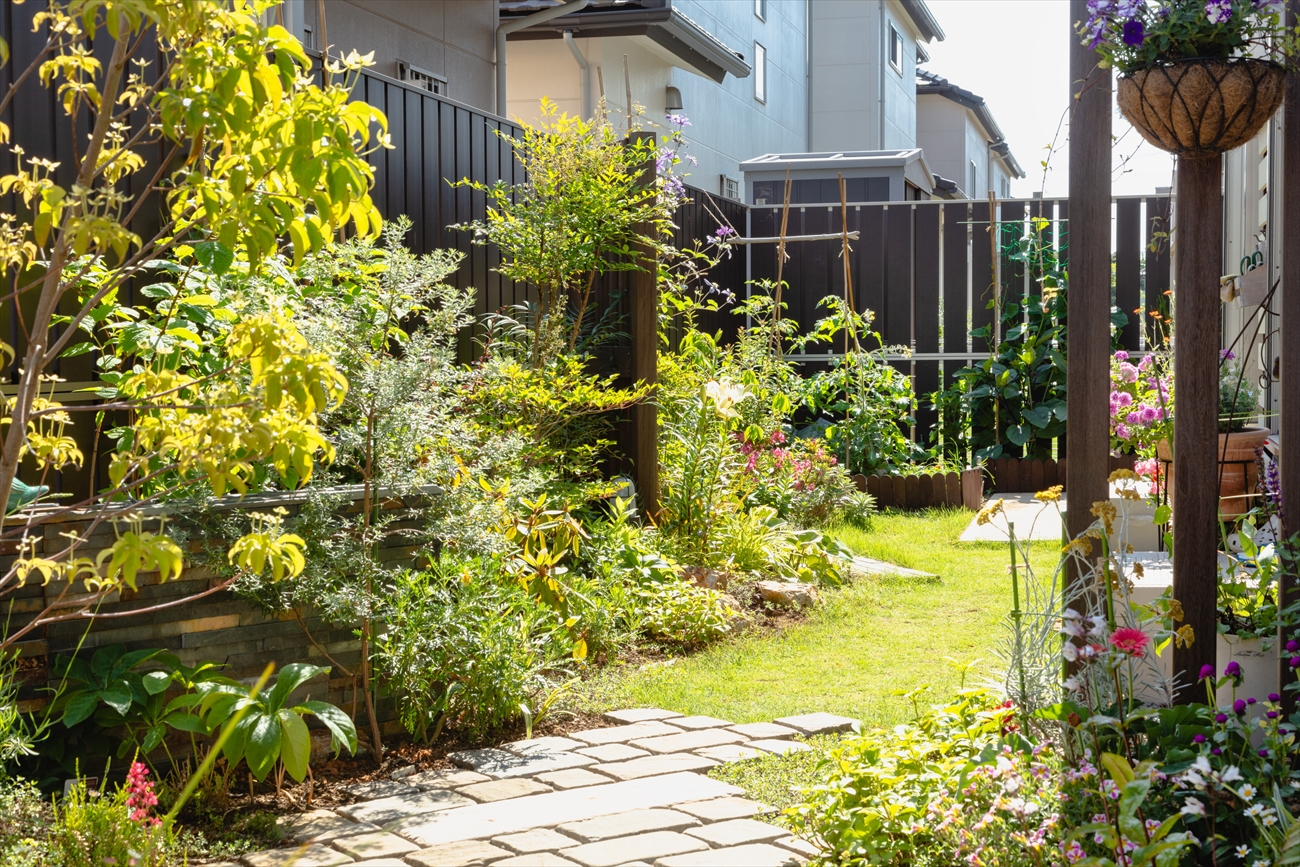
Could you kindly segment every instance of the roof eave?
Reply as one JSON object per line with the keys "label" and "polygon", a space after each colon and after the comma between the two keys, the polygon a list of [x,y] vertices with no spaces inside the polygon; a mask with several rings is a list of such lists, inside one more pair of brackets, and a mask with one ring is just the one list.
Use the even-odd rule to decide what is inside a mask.
{"label": "roof eave", "polygon": [[909,16],[920,35],[926,42],[937,41],[944,41],[945,35],[930,9],[923,0],[899,0],[902,6]]}

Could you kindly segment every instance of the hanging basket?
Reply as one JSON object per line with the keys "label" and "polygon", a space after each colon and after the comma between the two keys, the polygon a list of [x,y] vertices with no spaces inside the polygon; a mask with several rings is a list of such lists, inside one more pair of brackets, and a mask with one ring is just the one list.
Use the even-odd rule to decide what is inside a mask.
{"label": "hanging basket", "polygon": [[1234,58],[1230,59],[1193,59],[1164,62],[1125,74],[1119,77],[1117,98],[1121,112],[1146,140],[1159,148],[1176,155],[1196,158],[1215,156],[1244,144],[1262,128],[1281,104],[1284,93],[1285,68],[1266,59]]}

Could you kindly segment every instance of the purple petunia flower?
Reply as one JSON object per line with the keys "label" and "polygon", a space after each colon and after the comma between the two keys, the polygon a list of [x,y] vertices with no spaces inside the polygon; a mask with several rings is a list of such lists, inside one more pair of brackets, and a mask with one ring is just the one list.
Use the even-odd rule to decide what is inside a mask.
{"label": "purple petunia flower", "polygon": [[1211,23],[1218,24],[1223,24],[1230,20],[1232,13],[1232,4],[1231,0],[1208,0],[1205,7],[1205,12]]}
{"label": "purple petunia flower", "polygon": [[1136,47],[1142,45],[1145,39],[1144,26],[1141,20],[1132,19],[1125,22],[1123,26],[1122,39],[1125,44],[1131,47]]}

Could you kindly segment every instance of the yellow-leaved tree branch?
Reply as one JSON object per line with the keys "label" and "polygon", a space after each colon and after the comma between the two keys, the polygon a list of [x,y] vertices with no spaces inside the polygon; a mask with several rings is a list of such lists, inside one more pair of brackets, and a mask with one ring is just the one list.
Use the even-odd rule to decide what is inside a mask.
{"label": "yellow-leaved tree branch", "polygon": [[[0,541],[19,552],[12,567],[0,574],[0,600],[33,580],[51,585],[42,610],[25,623],[0,630],[0,652],[44,624],[62,620],[146,613],[165,606],[113,614],[97,613],[101,600],[154,571],[162,582],[182,575],[183,551],[159,529],[145,528],[150,507],[180,495],[244,493],[260,467],[272,467],[288,490],[308,482],[316,462],[333,458],[333,449],[318,427],[319,414],[340,404],[348,384],[326,355],[310,347],[287,312],[264,311],[238,317],[218,307],[210,314],[232,322],[218,341],[202,338],[166,311],[153,326],[151,346],[139,339],[142,311],[120,301],[128,286],[162,267],[190,261],[217,275],[240,267],[251,273],[283,251],[297,263],[350,226],[361,236],[377,235],[382,222],[369,196],[374,175],[365,158],[371,149],[389,146],[383,113],[349,98],[356,76],[369,59],[355,54],[326,64],[322,86],[314,83],[310,59],[288,30],[266,23],[271,0],[67,0],[32,5],[28,17],[17,0],[14,12],[45,40],[0,99],[0,117],[23,89],[52,92],[71,129],[71,166],[24,152],[0,123],[0,146],[10,150],[14,171],[0,178],[0,192],[16,204],[13,213],[0,213],[0,298],[17,315],[21,345],[0,344],[0,362],[15,368],[12,391],[0,411],[0,503],[8,504]],[[292,578],[303,569],[302,540],[282,530],[278,517],[263,516],[230,549],[229,560],[241,570]],[[55,472],[87,466],[106,469],[107,487],[76,502],[11,514]],[[99,404],[59,402],[57,361],[99,352]],[[113,544],[93,557],[84,554],[88,537],[107,521],[116,530]],[[79,522],[54,542],[42,526],[74,510]],[[146,237],[134,229],[145,208],[160,212],[159,227]],[[101,461],[97,448],[107,419],[117,444]],[[196,309],[216,305],[202,293],[172,300]],[[18,480],[19,468],[34,468],[38,478]],[[197,595],[207,595],[229,586],[231,578]],[[0,62],[9,63],[7,47],[0,42]]]}

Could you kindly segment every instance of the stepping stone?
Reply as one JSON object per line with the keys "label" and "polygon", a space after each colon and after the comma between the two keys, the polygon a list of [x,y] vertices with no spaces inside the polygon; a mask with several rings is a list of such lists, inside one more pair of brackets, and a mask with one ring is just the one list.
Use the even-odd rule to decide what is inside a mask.
{"label": "stepping stone", "polygon": [[[936,574],[899,566],[888,562],[864,557],[855,557],[851,562],[849,572],[853,578],[886,575],[918,579],[928,581],[936,581],[940,578]],[[997,541],[1004,541],[1006,537],[1000,537]]]}
{"label": "stepping stone", "polygon": [[551,753],[568,751],[583,747],[584,743],[563,737],[541,737],[501,744],[501,749],[522,755],[529,755],[537,753]]}
{"label": "stepping stone", "polygon": [[752,844],[724,849],[717,849],[669,857],[660,858],[654,862],[656,867],[794,867],[803,863],[803,859],[788,850],[767,844]]}
{"label": "stepping stone", "polygon": [[418,851],[407,855],[405,859],[407,864],[413,867],[478,867],[492,862],[501,863],[498,859],[510,857],[512,853],[481,840],[466,840],[447,843]]}
{"label": "stepping stone", "polygon": [[336,867],[336,865],[352,864],[353,858],[317,842],[305,846],[264,851],[247,854],[241,857],[241,861],[248,867]]}
{"label": "stepping stone", "polygon": [[672,711],[654,708],[639,708],[618,710],[604,713],[603,717],[608,721],[621,724],[629,724],[648,721],[659,720],[681,717],[683,715]]}
{"label": "stepping stone", "polygon": [[658,859],[668,856],[708,849],[707,845],[699,840],[676,832],[660,831],[587,844],[563,851],[560,855],[586,867],[618,867],[632,860],[643,860],[658,863]]}
{"label": "stepping stone", "polygon": [[437,789],[425,791],[408,788],[408,794],[350,805],[338,808],[338,812],[348,816],[359,822],[368,822],[376,825],[383,826],[409,817],[474,804],[470,799],[446,790]]}
{"label": "stepping stone", "polygon": [[811,747],[805,743],[795,741],[777,740],[758,740],[747,742],[747,746],[778,755],[784,755],[789,753],[809,751]]}
{"label": "stepping stone", "polygon": [[576,752],[594,758],[601,762],[610,762],[621,761],[650,755],[647,751],[619,743],[606,744],[608,745],[584,748]]}
{"label": "stepping stone", "polygon": [[860,721],[846,717],[820,712],[777,719],[776,723],[796,730],[805,735],[810,735],[853,731],[857,729]]}
{"label": "stepping stone", "polygon": [[352,821],[329,810],[316,810],[308,813],[292,817],[282,817],[276,822],[280,827],[281,838],[289,841],[306,843],[317,842],[324,843],[339,837],[380,830],[377,826]]}
{"label": "stepping stone", "polygon": [[609,778],[580,768],[576,768],[539,774],[535,779],[557,789],[571,789],[611,782]]}
{"label": "stepping stone", "polygon": [[413,764],[395,770],[389,775],[389,779],[395,781],[399,781],[414,774],[419,770],[417,766]]}
{"label": "stepping stone", "polygon": [[638,739],[681,734],[682,730],[657,721],[646,721],[631,724],[601,729],[596,729],[571,733],[572,737],[592,746],[597,746],[616,743],[625,743]]}
{"label": "stepping stone", "polygon": [[449,754],[448,758],[455,763],[495,779],[528,776],[543,772],[593,765],[597,761],[590,757],[570,752],[536,753],[524,756],[498,749],[487,749],[462,751]]}
{"label": "stepping stone", "polygon": [[334,847],[358,860],[400,857],[419,848],[415,845],[395,835],[382,831],[376,831],[340,838],[333,841]]}
{"label": "stepping stone", "polygon": [[500,861],[493,862],[493,867],[579,867],[576,863],[553,853],[533,853],[533,854],[517,856]]}
{"label": "stepping stone", "polygon": [[540,852],[554,852],[561,849],[574,847],[576,841],[571,838],[550,830],[536,829],[530,831],[498,837],[491,841],[496,845],[501,846],[520,854],[526,854]]}
{"label": "stepping stone", "polygon": [[584,843],[589,843],[655,831],[677,831],[698,826],[700,822],[694,817],[668,809],[643,809],[560,825],[557,830]]}
{"label": "stepping stone", "polygon": [[407,778],[407,782],[422,789],[444,789],[455,788],[476,783],[489,781],[490,777],[473,771],[456,768],[420,772]]}
{"label": "stepping stone", "polygon": [[[650,778],[530,796],[507,801],[471,805],[407,818],[395,824],[392,831],[422,846],[435,847],[459,841],[486,839],[537,828],[545,828],[602,816],[642,809],[669,807],[677,802],[702,800],[744,794],[739,788],[695,773],[674,773]],[[630,852],[619,864],[640,857]],[[410,860],[422,853],[415,853],[406,859]]]}
{"label": "stepping stone", "polygon": [[807,858],[812,858],[821,854],[821,850],[807,841],[793,836],[781,838],[774,841],[775,845],[788,849]]}
{"label": "stepping stone", "polygon": [[743,736],[722,728],[708,728],[666,736],[640,739],[631,742],[632,746],[659,754],[691,751],[707,747],[744,742]]}
{"label": "stepping stone", "polygon": [[759,739],[781,739],[793,737],[801,733],[793,728],[764,722],[732,725],[729,729],[748,738]]}
{"label": "stepping stone", "polygon": [[708,822],[716,822],[739,818],[747,818],[770,809],[756,802],[740,797],[729,797],[683,804],[674,806],[674,809],[696,817]]}
{"label": "stepping stone", "polygon": [[409,785],[404,781],[380,780],[346,784],[337,787],[339,791],[360,800],[386,798],[411,792],[413,787]]}
{"label": "stepping stone", "polygon": [[481,803],[499,801],[552,791],[549,786],[524,778],[511,778],[478,783],[457,789],[457,793],[473,799]]}
{"label": "stepping stone", "polygon": [[763,822],[747,818],[740,818],[711,824],[703,827],[687,829],[686,833],[701,839],[718,848],[737,846],[753,843],[765,843],[789,836],[788,830]]}
{"label": "stepping stone", "polygon": [[[597,765],[591,769],[612,777],[617,780],[624,781],[673,774],[684,771],[699,771],[715,766],[718,762],[688,753],[676,753],[672,754],[652,756],[621,762]],[[684,797],[677,800],[694,800]]]}
{"label": "stepping stone", "polygon": [[698,755],[710,759],[726,763],[741,761],[760,757],[768,753],[738,744],[726,744],[721,746],[708,747],[694,751]]}
{"label": "stepping stone", "polygon": [[733,726],[732,722],[708,716],[691,716],[679,717],[671,719],[670,724],[674,726],[691,730],[719,727]]}
{"label": "stepping stone", "polygon": [[353,863],[350,867],[408,867],[405,861],[397,858],[382,858]]}

